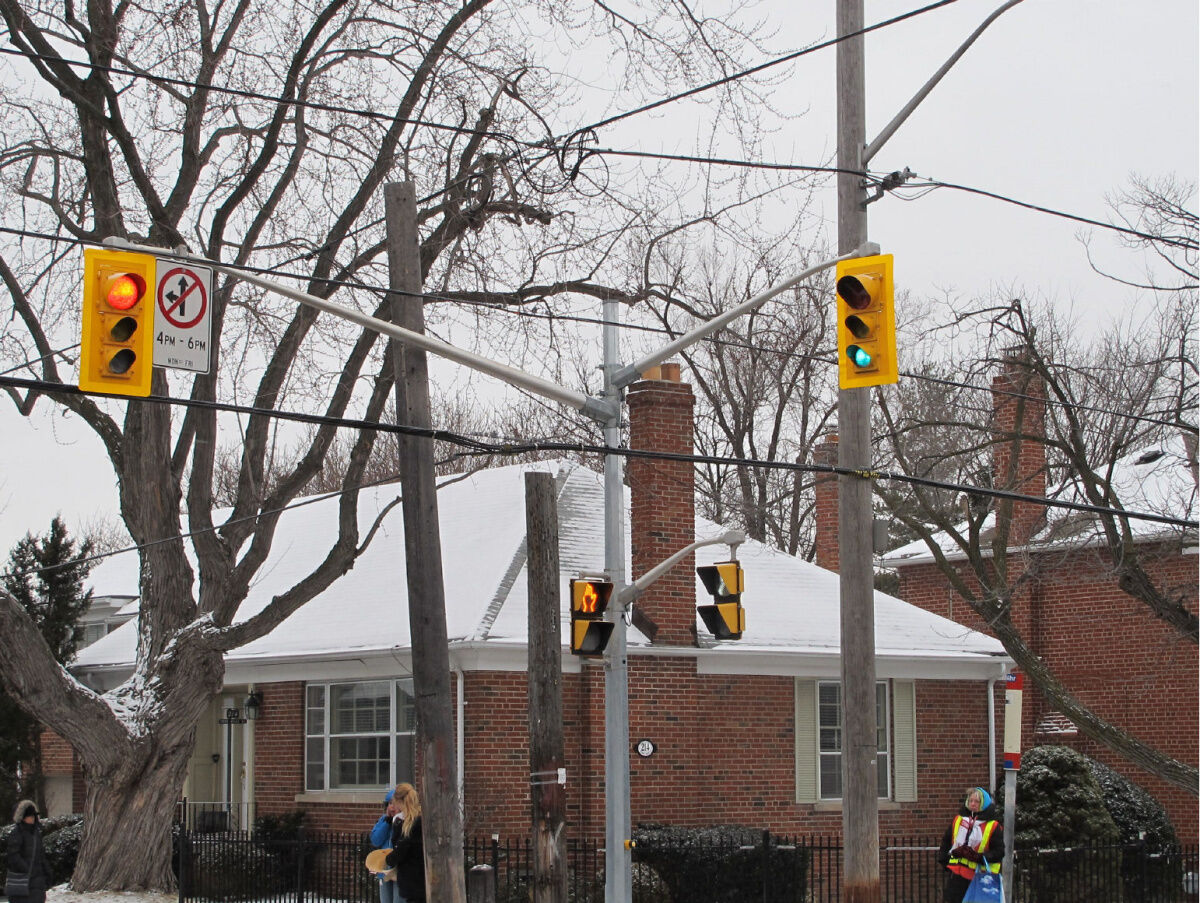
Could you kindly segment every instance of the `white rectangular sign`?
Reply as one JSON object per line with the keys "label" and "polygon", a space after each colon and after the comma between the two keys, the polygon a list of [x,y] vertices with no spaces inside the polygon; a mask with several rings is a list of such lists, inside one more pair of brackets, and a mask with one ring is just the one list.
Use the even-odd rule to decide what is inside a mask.
{"label": "white rectangular sign", "polygon": [[210,372],[211,330],[211,296],[212,272],[210,268],[157,257],[154,322],[154,365],[206,373]]}

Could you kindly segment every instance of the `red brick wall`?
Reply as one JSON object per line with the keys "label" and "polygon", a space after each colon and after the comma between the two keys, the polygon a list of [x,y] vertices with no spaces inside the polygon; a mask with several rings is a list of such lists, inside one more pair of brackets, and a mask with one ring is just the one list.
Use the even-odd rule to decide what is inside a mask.
{"label": "red brick wall", "polygon": [[47,778],[67,776],[72,777],[71,790],[71,812],[84,812],[86,797],[86,787],[81,766],[78,759],[69,743],[51,730],[43,730],[40,737],[43,772]]}
{"label": "red brick wall", "polygon": [[[1071,692],[1105,719],[1131,732],[1135,737],[1187,764],[1197,765],[1200,729],[1199,672],[1195,647],[1152,616],[1144,604],[1121,591],[1114,582],[1109,558],[1094,551],[1080,550],[1071,553],[1039,554],[1030,559],[1031,582],[1014,615],[1035,650]],[[1197,800],[1081,735],[1036,735],[1033,727],[1053,708],[1027,683],[1023,703],[1023,747],[1047,743],[1068,745],[1107,764],[1149,792],[1165,806],[1182,840],[1194,840],[1197,835]],[[900,568],[901,598],[985,633],[989,629],[953,590],[936,566],[928,564]],[[1145,550],[1147,568],[1162,582],[1186,594],[1190,610],[1197,611],[1197,558],[1166,550],[1156,559],[1152,550]]]}
{"label": "red brick wall", "polygon": [[[305,730],[305,684],[301,682],[257,684],[264,694],[264,711],[255,724],[255,795],[256,813],[260,815],[278,815],[298,810],[306,812],[308,826],[325,830],[367,832],[383,811],[383,791],[376,802],[337,802],[297,801],[297,795],[304,792]],[[451,696],[456,699],[456,677],[451,676]],[[418,772],[421,753],[418,745]]]}
{"label": "red brick wall", "polygon": [[[626,462],[626,474],[630,489],[632,570],[634,579],[695,540],[694,483],[692,462],[633,457]],[[677,365],[667,372],[676,379],[649,379],[632,384],[627,394],[630,423],[630,448],[690,455],[693,451],[692,436],[694,398],[690,387],[677,381]],[[696,646],[696,590],[694,556],[690,555],[652,585],[636,604],[659,626],[655,644]]]}
{"label": "red brick wall", "polygon": [[280,815],[299,809],[294,797],[304,789],[305,694],[303,682],[256,684],[263,695],[263,710],[254,726],[255,748],[255,806],[258,815]]}
{"label": "red brick wall", "polygon": [[43,773],[48,777],[70,775],[74,773],[74,753],[72,747],[62,738],[52,731],[43,730],[40,737],[42,764]]}
{"label": "red brick wall", "polygon": [[[630,657],[630,740],[651,739],[658,748],[650,759],[630,753],[632,823],[666,823],[698,826],[735,822],[778,832],[833,835],[841,832],[841,810],[834,804],[795,804],[794,680],[790,677],[697,675],[693,659]],[[530,830],[527,676],[524,672],[471,672],[466,675],[465,828],[466,836],[522,836]],[[880,817],[882,832],[931,838],[941,834],[967,786],[988,785],[986,684],[921,680],[917,685],[919,798],[915,804],[885,804]],[[306,809],[312,827],[366,832],[380,813],[379,804],[295,803],[302,786],[302,689],[300,684],[271,684],[265,688],[272,707],[256,725],[257,751],[256,798],[260,814]],[[605,817],[603,670],[589,665],[581,673],[564,675],[564,734],[567,769],[567,820],[571,837],[603,838]],[[1002,718],[1003,686],[998,687],[997,713]]]}
{"label": "red brick wall", "polygon": [[[694,659],[630,656],[630,746],[645,737],[658,747],[649,759],[630,752],[632,823],[666,823],[698,826],[732,822],[784,832],[837,834],[841,829],[841,811],[834,805],[795,804],[794,680],[790,677],[716,676],[696,675]],[[940,836],[967,786],[989,785],[987,740],[987,689],[984,683],[922,681],[917,684],[919,801],[901,807],[886,804],[880,820],[885,833]],[[475,672],[467,675],[465,812],[467,836],[525,834],[530,827],[525,673]],[[604,826],[603,672],[599,667],[564,676],[564,727],[567,770],[567,819],[572,837],[603,837]],[[997,686],[997,722],[1002,717],[1003,686]]]}

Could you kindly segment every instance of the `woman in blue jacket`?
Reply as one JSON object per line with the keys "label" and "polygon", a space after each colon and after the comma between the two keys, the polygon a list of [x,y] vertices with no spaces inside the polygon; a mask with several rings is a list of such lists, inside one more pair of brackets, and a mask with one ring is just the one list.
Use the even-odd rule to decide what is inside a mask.
{"label": "woman in blue jacket", "polygon": [[[391,847],[393,820],[397,814],[397,809],[394,803],[395,787],[388,790],[384,800],[385,810],[370,832],[369,840],[373,849],[386,849]],[[393,871],[378,873],[380,903],[405,903],[400,899]]]}

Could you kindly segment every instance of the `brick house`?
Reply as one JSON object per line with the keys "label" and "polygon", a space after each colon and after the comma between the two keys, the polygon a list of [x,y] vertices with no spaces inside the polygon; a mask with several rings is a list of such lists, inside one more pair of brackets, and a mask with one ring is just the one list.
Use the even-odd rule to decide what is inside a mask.
{"label": "brick house", "polygon": [[[1042,657],[1071,693],[1106,720],[1179,761],[1197,766],[1200,701],[1196,645],[1151,614],[1147,606],[1119,588],[1109,552],[1101,546],[1093,518],[1018,501],[1013,507],[1008,568],[1021,571],[1020,588],[1014,600],[1012,619],[1035,653]],[[1047,489],[1045,445],[1014,436],[1045,436],[1044,394],[1010,361],[993,381],[994,485],[1043,498]],[[1026,682],[1023,710],[1023,745],[1062,744],[1103,762],[1146,790],[1164,806],[1183,842],[1197,839],[1197,797],[1152,775],[1085,736]],[[1188,518],[1196,518],[1196,448],[1181,439],[1133,454],[1113,474],[1121,500],[1130,511],[1155,511]],[[899,575],[901,599],[985,633],[989,629],[950,584],[925,543],[919,541],[887,553],[882,562]],[[1130,522],[1138,554],[1151,578],[1180,597],[1191,612],[1197,612],[1197,533],[1141,521]],[[935,537],[951,564],[970,574],[961,550],[944,535]],[[981,547],[986,549],[995,520],[985,520]],[[1059,491],[1054,495],[1087,502],[1083,496]]]}
{"label": "brick house", "polygon": [[[628,638],[630,738],[656,745],[648,758],[630,751],[632,821],[700,825],[734,822],[781,832],[840,833],[839,610],[837,574],[751,541],[737,552],[746,574],[747,630],[741,642],[715,642],[697,622],[696,604],[710,601],[685,560],[638,600],[659,629],[653,643],[632,627]],[[354,569],[264,638],[227,655],[226,691],[200,725],[185,792],[190,801],[231,801],[234,812],[280,813],[304,808],[316,826],[363,831],[376,817],[384,786],[413,776],[414,724],[401,513],[397,506]],[[534,467],[557,473],[562,589],[577,572],[600,570],[603,562],[603,493],[599,475],[565,461],[483,470],[438,490],[459,767],[467,834],[523,834],[529,829],[524,471]],[[1004,676],[1012,664],[994,639],[880,592],[875,597],[880,726],[881,827],[885,833],[939,834],[967,785],[991,783],[997,757]],[[721,535],[722,528],[694,515],[693,467],[686,461],[631,459],[627,464],[629,558],[633,577],[697,538]],[[602,662],[562,655],[568,817],[572,837],[604,836],[604,718]],[[691,453],[693,395],[670,368],[664,378],[643,380],[628,389],[631,448]],[[335,528],[336,500],[297,508],[281,520],[271,559],[243,609],[251,612],[326,547]],[[82,651],[73,669],[97,689],[113,687],[129,673],[133,630],[121,629]],[[136,566],[112,562],[92,572],[98,591],[136,578]],[[395,498],[395,486],[363,491],[360,504],[370,513]],[[252,689],[260,703],[256,719],[240,723],[239,716]],[[727,551],[718,545],[695,553],[700,564],[720,559]]]}

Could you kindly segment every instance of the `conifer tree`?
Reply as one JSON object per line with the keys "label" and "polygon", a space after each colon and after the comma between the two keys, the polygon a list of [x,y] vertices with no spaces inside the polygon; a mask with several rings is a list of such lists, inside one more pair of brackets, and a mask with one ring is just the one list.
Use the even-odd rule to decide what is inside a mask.
{"label": "conifer tree", "polygon": [[[84,582],[93,564],[87,560],[92,550],[88,539],[77,546],[60,518],[55,516],[46,535],[39,537],[28,534],[12,548],[6,568],[0,578],[5,590],[28,612],[58,661],[65,664],[74,654],[77,646],[75,626],[91,600],[91,590],[84,590]],[[34,798],[43,810],[45,805],[38,738],[41,728],[36,718],[16,705],[0,682],[0,812],[9,812],[19,798]]]}

